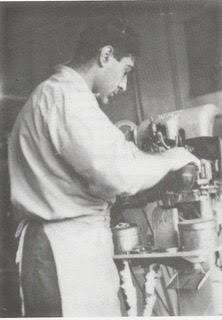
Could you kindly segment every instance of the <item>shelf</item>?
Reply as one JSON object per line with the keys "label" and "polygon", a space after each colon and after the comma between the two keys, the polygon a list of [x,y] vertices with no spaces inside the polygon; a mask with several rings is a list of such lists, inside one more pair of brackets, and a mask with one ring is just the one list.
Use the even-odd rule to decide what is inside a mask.
{"label": "shelf", "polygon": [[214,247],[212,250],[206,250],[208,251],[202,250],[185,251],[169,252],[157,252],[145,253],[147,252],[141,253],[129,253],[115,254],[113,258],[117,261],[122,260],[140,260],[140,262],[159,263],[166,265],[172,265],[180,267],[185,267],[190,264],[205,262],[209,259],[210,253],[211,252],[213,253],[217,251],[222,251],[222,245]]}

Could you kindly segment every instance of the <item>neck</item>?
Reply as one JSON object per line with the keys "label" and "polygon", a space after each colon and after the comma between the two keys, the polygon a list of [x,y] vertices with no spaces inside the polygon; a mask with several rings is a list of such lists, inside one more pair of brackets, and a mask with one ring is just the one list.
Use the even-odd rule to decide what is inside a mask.
{"label": "neck", "polygon": [[84,65],[80,66],[72,65],[70,64],[69,66],[74,69],[74,70],[80,74],[80,75],[85,81],[90,90],[93,91],[96,67],[95,64],[92,64],[91,63]]}

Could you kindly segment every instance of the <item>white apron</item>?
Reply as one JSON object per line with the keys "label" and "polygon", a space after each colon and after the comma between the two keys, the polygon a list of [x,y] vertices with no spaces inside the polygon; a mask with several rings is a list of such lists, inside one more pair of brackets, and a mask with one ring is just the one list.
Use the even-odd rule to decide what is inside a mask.
{"label": "white apron", "polygon": [[119,283],[119,278],[117,270],[113,261],[113,246],[111,230],[110,230],[108,218],[102,217],[83,217],[83,218],[50,223],[44,224],[44,230],[48,237],[53,251],[57,269],[58,279],[62,302],[63,317],[84,316],[120,316],[120,305],[118,297]]}

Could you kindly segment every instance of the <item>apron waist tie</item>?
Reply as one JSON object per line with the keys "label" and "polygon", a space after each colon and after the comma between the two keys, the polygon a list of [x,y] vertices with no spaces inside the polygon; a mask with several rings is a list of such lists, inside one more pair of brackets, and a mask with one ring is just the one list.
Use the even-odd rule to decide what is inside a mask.
{"label": "apron waist tie", "polygon": [[21,301],[21,313],[23,317],[25,316],[25,312],[24,297],[21,280],[22,270],[22,259],[23,253],[24,239],[26,232],[27,228],[29,224],[28,220],[24,219],[19,224],[16,230],[15,237],[17,240],[18,238],[18,246],[16,254],[16,258],[15,261],[18,266],[19,276],[19,290]]}

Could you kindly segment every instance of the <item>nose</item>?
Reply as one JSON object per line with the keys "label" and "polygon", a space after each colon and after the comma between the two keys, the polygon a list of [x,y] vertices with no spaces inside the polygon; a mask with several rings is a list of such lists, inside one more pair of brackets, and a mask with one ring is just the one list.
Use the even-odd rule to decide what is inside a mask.
{"label": "nose", "polygon": [[119,90],[124,91],[126,91],[127,87],[127,77],[125,76],[122,80],[118,86]]}

